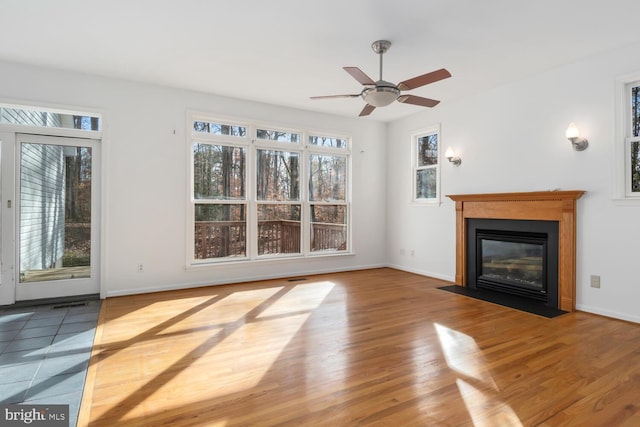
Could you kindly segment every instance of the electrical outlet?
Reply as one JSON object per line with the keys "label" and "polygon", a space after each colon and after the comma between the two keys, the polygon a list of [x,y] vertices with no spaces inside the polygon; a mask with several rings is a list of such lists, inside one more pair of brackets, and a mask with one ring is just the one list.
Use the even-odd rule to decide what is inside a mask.
{"label": "electrical outlet", "polygon": [[137,267],[138,272],[141,273],[144,271],[144,267],[142,263],[139,263]]}
{"label": "electrical outlet", "polygon": [[591,275],[590,280],[590,286],[593,288],[600,288],[600,285],[601,279],[599,275]]}
{"label": "electrical outlet", "polygon": [[415,250],[412,249],[410,252],[410,254],[412,257],[415,256]]}

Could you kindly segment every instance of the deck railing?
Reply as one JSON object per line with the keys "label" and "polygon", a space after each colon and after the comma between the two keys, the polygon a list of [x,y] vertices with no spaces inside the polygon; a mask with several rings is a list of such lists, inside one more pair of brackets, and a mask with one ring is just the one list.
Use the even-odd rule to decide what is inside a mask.
{"label": "deck railing", "polygon": [[[195,223],[194,245],[196,259],[206,259],[230,257],[242,257],[246,255],[246,223],[241,221],[199,221]],[[293,254],[301,252],[301,240],[300,221],[258,221],[258,255],[279,254]],[[311,251],[346,250],[346,225],[319,223],[312,223],[311,231]]]}
{"label": "deck railing", "polygon": [[197,221],[195,225],[194,243],[195,259],[206,259],[239,256],[244,256],[246,252],[246,223],[241,221]]}
{"label": "deck railing", "polygon": [[294,221],[258,221],[258,255],[275,254],[285,254],[300,253],[300,222]]}
{"label": "deck railing", "polygon": [[339,224],[317,223],[311,223],[311,252],[329,250],[346,250],[347,235],[346,234],[346,225]]}

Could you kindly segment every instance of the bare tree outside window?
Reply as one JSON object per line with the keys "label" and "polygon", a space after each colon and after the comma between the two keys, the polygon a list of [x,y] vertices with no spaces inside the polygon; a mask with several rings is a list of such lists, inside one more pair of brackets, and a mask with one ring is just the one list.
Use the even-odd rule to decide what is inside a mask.
{"label": "bare tree outside window", "polygon": [[246,148],[240,147],[199,143],[194,143],[193,148],[193,183],[194,199],[211,202],[196,204],[194,213],[195,227],[194,231],[195,239],[194,253],[196,259],[246,256],[246,204],[217,203],[227,201],[244,201],[246,197]]}
{"label": "bare tree outside window", "polygon": [[[630,151],[631,153],[631,192],[640,192],[640,141],[631,141]],[[631,88],[631,123],[632,127],[631,131],[632,137],[636,138],[640,136],[640,86],[636,86]]]}
{"label": "bare tree outside window", "polygon": [[347,140],[339,138],[318,136],[309,136],[309,144],[314,146],[325,147],[330,147],[334,148],[347,149]]}
{"label": "bare tree outside window", "polygon": [[347,160],[345,156],[316,154],[310,154],[309,159],[309,182],[310,214],[311,228],[310,232],[311,242],[311,251],[346,250],[347,246],[347,235],[346,231],[347,217],[346,200],[347,178]]}
{"label": "bare tree outside window", "polygon": [[[266,255],[300,253],[301,249],[300,245],[301,207],[300,203],[290,203],[300,201],[300,153],[294,152],[258,149],[257,154],[257,197],[258,201],[271,202],[258,205],[258,255]],[[276,134],[271,134],[272,137],[277,138]]]}
{"label": "bare tree outside window", "polygon": [[257,170],[257,196],[258,200],[272,201],[294,201],[300,199],[300,183],[299,160],[300,154],[296,152],[291,152],[268,150],[258,150]]}
{"label": "bare tree outside window", "polygon": [[225,135],[238,137],[242,137],[246,136],[246,127],[241,126],[237,125],[232,125],[199,121],[194,121],[193,128],[195,132],[205,133],[217,135]]}
{"label": "bare tree outside window", "polygon": [[414,137],[414,150],[415,155],[414,166],[414,201],[430,201],[437,200],[438,194],[439,132],[427,132],[424,134]]}
{"label": "bare tree outside window", "polygon": [[417,138],[418,142],[417,146],[418,150],[418,166],[423,166],[434,165],[438,164],[438,134],[433,134]]}

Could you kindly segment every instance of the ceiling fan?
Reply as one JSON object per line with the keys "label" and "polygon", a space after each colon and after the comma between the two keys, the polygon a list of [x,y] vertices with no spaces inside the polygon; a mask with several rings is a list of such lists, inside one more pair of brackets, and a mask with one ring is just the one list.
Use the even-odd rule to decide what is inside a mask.
{"label": "ceiling fan", "polygon": [[343,67],[343,69],[359,82],[366,87],[358,94],[352,94],[321,96],[315,96],[310,99],[346,98],[351,98],[362,97],[366,104],[358,116],[367,116],[377,107],[387,106],[397,99],[398,102],[428,107],[434,107],[441,101],[412,95],[407,95],[401,94],[401,91],[410,90],[451,77],[451,74],[444,68],[409,79],[399,83],[396,85],[382,79],[383,61],[383,55],[391,47],[391,42],[387,40],[379,40],[372,43],[372,50],[379,55],[380,80],[374,82],[370,77],[357,67]]}

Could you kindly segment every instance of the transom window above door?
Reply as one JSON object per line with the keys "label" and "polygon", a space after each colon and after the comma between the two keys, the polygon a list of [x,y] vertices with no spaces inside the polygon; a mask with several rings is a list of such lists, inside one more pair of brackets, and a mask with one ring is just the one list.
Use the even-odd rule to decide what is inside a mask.
{"label": "transom window above door", "polygon": [[102,120],[99,115],[87,113],[48,109],[35,107],[30,107],[4,104],[6,105],[0,105],[0,124],[24,125],[25,126],[50,128],[77,129],[87,131],[100,131],[102,126]]}

